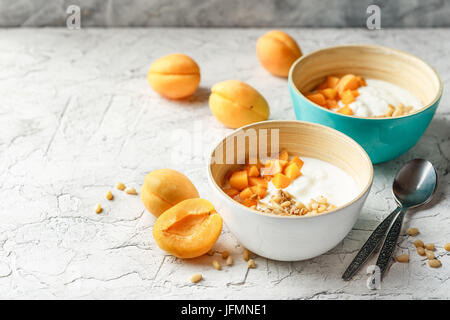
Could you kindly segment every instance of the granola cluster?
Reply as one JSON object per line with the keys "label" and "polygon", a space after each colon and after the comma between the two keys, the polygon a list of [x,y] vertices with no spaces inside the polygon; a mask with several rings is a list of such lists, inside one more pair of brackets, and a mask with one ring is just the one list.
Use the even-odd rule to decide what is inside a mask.
{"label": "granola cluster", "polygon": [[402,104],[396,107],[390,104],[388,106],[388,110],[386,114],[379,116],[376,117],[380,118],[393,117],[397,117],[401,116],[406,115],[412,112],[414,108],[411,106],[405,106]]}
{"label": "granola cluster", "polygon": [[269,203],[258,201],[258,206],[253,206],[252,208],[261,212],[285,216],[309,216],[316,215],[330,211],[337,208],[334,204],[329,204],[327,199],[321,195],[315,199],[311,199],[309,203],[306,205],[299,201],[296,201],[294,196],[289,193],[288,191],[278,190],[277,194],[271,196]]}

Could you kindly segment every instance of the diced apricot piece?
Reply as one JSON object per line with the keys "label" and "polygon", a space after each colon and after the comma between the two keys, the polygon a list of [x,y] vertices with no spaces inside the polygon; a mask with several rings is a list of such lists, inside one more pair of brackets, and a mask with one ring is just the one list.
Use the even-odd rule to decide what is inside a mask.
{"label": "diced apricot piece", "polygon": [[360,86],[365,86],[367,85],[365,79],[360,76],[356,76],[356,77],[358,81],[359,86],[362,87]]}
{"label": "diced apricot piece", "polygon": [[254,195],[253,194],[252,189],[251,191],[250,187],[245,188],[243,191],[240,192],[239,197],[244,200],[245,199],[247,199]]}
{"label": "diced apricot piece", "polygon": [[297,178],[302,175],[302,174],[299,168],[296,163],[295,164],[294,162],[290,164],[285,168],[284,173],[289,179],[294,180]]}
{"label": "diced apricot piece", "polygon": [[264,171],[264,175],[274,175],[277,173],[281,173],[286,165],[287,165],[288,161],[284,160],[276,159],[271,159],[273,160],[268,160],[265,165]]}
{"label": "diced apricot piece", "polygon": [[159,216],[153,227],[153,235],[156,242],[161,249],[179,258],[192,258],[200,256],[206,253],[211,249],[221,233],[222,227],[222,219],[208,200],[198,198],[185,200],[179,203],[167,210]]}
{"label": "diced apricot piece", "polygon": [[327,76],[326,78],[327,88],[331,88],[335,89],[340,79],[338,77],[334,76]]}
{"label": "diced apricot piece", "polygon": [[347,105],[345,105],[345,106],[337,110],[337,112],[345,115],[353,115],[353,110]]}
{"label": "diced apricot piece", "polygon": [[268,186],[268,182],[265,178],[259,177],[249,177],[249,184],[250,186],[254,186],[261,185],[262,187],[267,188]]}
{"label": "diced apricot piece", "polygon": [[356,88],[356,90],[352,90],[352,93],[355,98],[359,96],[359,92]]}
{"label": "diced apricot piece", "polygon": [[320,84],[315,88],[318,90],[322,90],[328,88],[328,85],[326,80]]}
{"label": "diced apricot piece", "polygon": [[232,188],[225,188],[227,189],[223,189],[223,190],[226,194],[232,198],[239,194],[239,190]]}
{"label": "diced apricot piece", "polygon": [[283,150],[280,154],[279,156],[279,160],[281,160],[288,161],[289,157],[288,151],[287,150]]}
{"label": "diced apricot piece", "polygon": [[325,99],[324,95],[320,93],[314,93],[306,96],[309,100],[317,104],[322,106],[325,105],[326,100]]}
{"label": "diced apricot piece", "polygon": [[334,100],[336,98],[337,94],[337,90],[333,88],[327,88],[321,91],[321,93],[328,99],[330,99]]}
{"label": "diced apricot piece", "polygon": [[229,180],[229,183],[231,187],[240,191],[241,191],[247,187],[248,187],[248,178],[247,171],[245,170],[241,170],[239,171],[235,171],[231,176]]}
{"label": "diced apricot piece", "polygon": [[250,165],[247,170],[248,174],[248,177],[258,177],[260,174],[258,167],[255,165]]}
{"label": "diced apricot piece", "polygon": [[257,195],[259,199],[263,199],[266,196],[267,192],[267,188],[266,188],[261,185],[255,185],[257,186],[250,187],[252,192]]}
{"label": "diced apricot piece", "polygon": [[276,188],[280,189],[288,187],[290,185],[291,181],[287,176],[281,173],[276,173],[272,179],[272,182]]}
{"label": "diced apricot piece", "polygon": [[341,94],[346,90],[354,90],[358,88],[359,86],[359,82],[356,76],[352,74],[347,74],[341,78],[336,86],[336,88],[339,94]]}
{"label": "diced apricot piece", "polygon": [[303,160],[301,160],[298,156],[294,156],[290,161],[289,164],[293,163],[297,164],[297,165],[299,169],[300,171],[301,169],[302,168],[304,163]]}
{"label": "diced apricot piece", "polygon": [[337,101],[335,100],[327,99],[326,103],[326,107],[329,109],[333,109],[337,107],[338,105]]}
{"label": "diced apricot piece", "polygon": [[342,103],[346,105],[351,103],[355,101],[355,96],[354,98],[353,94],[351,90],[345,90],[341,95],[341,99]]}
{"label": "diced apricot piece", "polygon": [[242,201],[241,200],[241,204],[242,204],[248,207],[256,206],[258,202],[258,200],[257,199],[253,199],[250,198],[246,199]]}

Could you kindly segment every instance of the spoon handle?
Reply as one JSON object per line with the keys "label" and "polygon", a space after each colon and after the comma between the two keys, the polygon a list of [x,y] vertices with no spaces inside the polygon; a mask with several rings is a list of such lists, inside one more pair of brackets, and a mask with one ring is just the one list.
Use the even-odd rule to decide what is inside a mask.
{"label": "spoon handle", "polygon": [[401,208],[397,207],[394,211],[381,222],[373,232],[350,264],[344,273],[342,279],[347,281],[351,279],[353,276],[361,267],[372,254],[379,245],[382,239],[383,239],[393,220],[397,215]]}
{"label": "spoon handle", "polygon": [[380,268],[380,272],[381,276],[383,275],[389,265],[390,259],[395,249],[401,229],[404,217],[407,209],[406,208],[402,208],[400,213],[395,220],[392,225],[387,235],[384,243],[377,260],[376,265]]}

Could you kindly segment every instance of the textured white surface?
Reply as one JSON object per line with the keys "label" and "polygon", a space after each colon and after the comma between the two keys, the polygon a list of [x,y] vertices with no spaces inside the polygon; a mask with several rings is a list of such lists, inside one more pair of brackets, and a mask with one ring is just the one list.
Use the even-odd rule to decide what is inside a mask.
{"label": "textured white surface", "polygon": [[[266,30],[240,29],[139,29],[70,31],[63,29],[0,30],[0,298],[280,298],[297,299],[320,298],[450,298],[450,255],[441,248],[450,238],[449,160],[450,156],[450,100],[445,92],[435,117],[425,135],[412,150],[394,161],[376,166],[374,184],[368,200],[355,227],[342,243],[326,254],[308,261],[285,263],[256,258],[257,268],[248,271],[240,256],[242,249],[232,235],[225,228],[216,246],[217,250],[228,249],[235,258],[235,265],[218,272],[210,266],[212,257],[207,256],[190,261],[182,261],[166,255],[157,248],[152,236],[153,219],[144,209],[139,198],[114,190],[115,198],[111,203],[104,199],[105,193],[119,180],[138,189],[148,171],[162,167],[171,167],[187,174],[205,198],[209,197],[204,163],[200,154],[227,132],[210,113],[207,102],[210,87],[216,82],[234,78],[248,82],[266,97],[271,107],[271,119],[294,119],[285,79],[274,78],[259,66],[255,52],[256,38]],[[390,187],[395,172],[406,161],[416,157],[429,158],[438,169],[441,183],[432,205],[406,217],[405,226],[419,227],[423,241],[436,243],[443,266],[439,269],[429,269],[425,260],[414,252],[411,239],[402,233],[397,253],[410,253],[411,263],[405,264],[393,263],[379,292],[366,289],[366,276],[363,269],[351,282],[343,282],[340,276],[359,248],[381,219],[394,207]],[[420,30],[383,30],[376,32],[342,29],[288,30],[297,40],[305,53],[331,45],[350,43],[375,43],[402,49],[417,55],[429,62],[440,72],[445,88],[450,84],[450,69],[446,55],[450,50],[450,31],[446,29]],[[201,89],[187,101],[178,102],[165,100],[150,89],[145,78],[149,65],[156,57],[173,52],[183,52],[192,56],[200,65],[202,72]],[[190,275],[198,272],[204,274],[204,280],[195,286],[189,282]],[[98,202],[103,203],[105,211],[97,216],[93,209]],[[176,163],[174,153],[184,161]]]}

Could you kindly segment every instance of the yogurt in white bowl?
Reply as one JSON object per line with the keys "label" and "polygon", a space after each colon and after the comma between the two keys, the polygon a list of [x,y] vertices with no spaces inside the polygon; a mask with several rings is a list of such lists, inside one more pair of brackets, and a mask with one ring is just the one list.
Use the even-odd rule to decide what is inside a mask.
{"label": "yogurt in white bowl", "polygon": [[[373,168],[369,157],[359,144],[347,136],[331,128],[316,124],[298,121],[265,121],[243,127],[235,131],[224,139],[212,152],[207,169],[208,178],[212,192],[213,203],[217,211],[222,217],[227,227],[246,248],[263,257],[283,261],[295,261],[308,259],[322,254],[336,246],[350,231],[357,219],[371,187],[373,176]],[[327,172],[329,173],[341,170],[353,180],[355,187],[349,191],[343,204],[334,210],[313,216],[281,216],[262,213],[247,207],[230,198],[222,189],[227,182],[229,172],[240,168],[246,159],[237,159],[242,164],[234,163],[217,163],[218,156],[230,147],[235,150],[240,145],[236,145],[236,137],[247,134],[248,130],[254,130],[258,136],[262,130],[269,132],[273,130],[278,130],[280,152],[287,149],[291,153],[308,159],[312,158],[310,169],[302,169],[303,173],[309,172],[313,173],[317,167],[323,161],[340,169]],[[351,182],[347,182],[337,185],[338,178],[329,183],[335,183],[335,188],[346,189]],[[310,197],[298,189],[299,196]],[[340,196],[336,191],[336,198]],[[246,151],[244,155],[249,156]]]}

